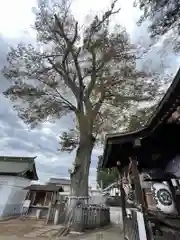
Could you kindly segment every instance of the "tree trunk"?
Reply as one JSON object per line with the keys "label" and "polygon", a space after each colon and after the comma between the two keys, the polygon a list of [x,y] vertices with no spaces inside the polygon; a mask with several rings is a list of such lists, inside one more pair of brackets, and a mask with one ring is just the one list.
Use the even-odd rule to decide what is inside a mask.
{"label": "tree trunk", "polygon": [[[71,173],[71,195],[67,212],[67,224],[68,228],[72,227],[75,231],[83,231],[83,225],[84,227],[83,220],[81,210],[83,210],[83,208],[76,208],[79,203],[83,205],[87,203],[86,199],[87,200],[89,195],[88,182],[91,159],[92,150],[94,146],[95,140],[93,137],[92,132],[92,124],[89,117],[84,117],[84,115],[79,115],[78,118],[79,123],[80,139],[78,148],[76,153],[76,157],[74,163],[73,169]],[[77,223],[77,219],[78,217],[78,221]]]}
{"label": "tree trunk", "polygon": [[[84,230],[83,227],[83,219],[79,216],[81,216],[81,213],[75,213],[76,206],[80,204],[85,204],[89,194],[88,189],[88,182],[89,172],[91,160],[91,155],[94,144],[94,142],[93,138],[86,135],[86,137],[84,136],[80,139],[80,143],[76,153],[76,156],[74,164],[74,168],[71,174],[71,196],[68,207],[67,212],[66,219],[66,223],[68,227],[68,230],[71,226],[75,231],[81,232]],[[76,221],[76,214],[80,217],[77,223]]]}
{"label": "tree trunk", "polygon": [[83,197],[87,197],[88,195],[88,183],[89,171],[90,167],[92,150],[94,145],[94,141],[92,137],[90,136],[82,136],[84,137],[80,139],[80,143],[76,153],[76,156],[74,164],[74,170],[71,175],[71,196]]}

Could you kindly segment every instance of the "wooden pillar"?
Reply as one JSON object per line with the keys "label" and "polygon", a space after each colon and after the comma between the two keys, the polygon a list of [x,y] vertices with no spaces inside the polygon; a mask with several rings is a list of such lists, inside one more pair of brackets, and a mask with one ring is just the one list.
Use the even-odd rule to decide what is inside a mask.
{"label": "wooden pillar", "polygon": [[48,192],[46,192],[44,200],[44,204],[42,205],[46,206],[46,203]]}
{"label": "wooden pillar", "polygon": [[36,199],[36,191],[32,191],[32,196],[33,194],[32,199],[31,206],[32,204],[33,206]]}
{"label": "wooden pillar", "polygon": [[137,162],[136,158],[132,158],[130,159],[132,163],[131,165],[132,167],[133,183],[134,181],[135,191],[136,202],[139,207],[140,205],[140,209],[141,207],[143,212],[146,208],[146,206],[145,201],[143,193],[141,186],[139,175],[138,167],[137,166]]}
{"label": "wooden pillar", "polygon": [[52,201],[50,201],[49,204],[49,206],[46,218],[45,223],[47,225],[50,219],[51,215],[52,205]]}
{"label": "wooden pillar", "polygon": [[125,228],[126,230],[126,224],[125,226],[126,222],[126,214],[127,216],[126,209],[126,204],[125,193],[122,182],[122,175],[120,175],[120,188],[121,198],[121,202],[122,218],[122,224],[123,224],[122,228],[124,236],[125,238],[125,232],[126,234]]}
{"label": "wooden pillar", "polygon": [[[141,186],[139,175],[137,158],[135,157],[131,157],[130,160],[133,163],[131,164],[133,180],[135,188],[135,194],[136,204],[139,211],[137,213],[137,218],[137,222],[138,220],[142,221],[142,225],[138,223],[138,228],[142,227],[142,229],[139,229],[139,234],[144,236],[140,237],[140,240],[144,238],[144,240],[152,240],[153,238],[152,231],[151,231],[147,217],[147,208],[146,203],[143,192]],[[144,228],[146,229],[143,229],[143,225],[144,223]],[[140,219],[138,219],[138,218],[142,218]]]}
{"label": "wooden pillar", "polygon": [[124,191],[122,179],[123,175],[119,166],[117,164],[117,166],[119,173],[119,186],[121,198],[121,204],[122,216],[123,232],[124,234],[125,232],[125,226],[126,210],[126,201],[125,197],[126,199],[125,191]]}

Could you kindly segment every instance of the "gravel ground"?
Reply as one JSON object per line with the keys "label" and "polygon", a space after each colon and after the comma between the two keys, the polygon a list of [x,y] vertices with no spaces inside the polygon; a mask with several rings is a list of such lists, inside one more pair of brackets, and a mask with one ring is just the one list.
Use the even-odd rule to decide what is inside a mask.
{"label": "gravel ground", "polygon": [[122,233],[122,232],[119,226],[113,226],[109,227],[109,228],[98,231],[96,233],[92,233],[87,236],[82,236],[77,239],[79,240],[112,240],[110,239],[115,240],[124,240]]}
{"label": "gravel ground", "polygon": [[78,236],[62,237],[57,238],[53,237],[54,233],[58,231],[59,230],[61,226],[53,226],[55,225],[50,226],[46,226],[44,225],[44,221],[38,221],[31,219],[27,219],[23,221],[22,221],[18,219],[14,219],[4,222],[0,222],[0,240],[29,240],[33,239],[38,240],[44,240],[48,239],[55,240],[61,239],[62,240],[76,240],[107,240],[111,239],[116,240],[123,240],[122,233],[122,225],[121,208],[115,207],[111,207],[110,210],[112,224],[113,225],[99,230],[95,230]]}
{"label": "gravel ground", "polygon": [[[73,240],[71,239],[78,240],[111,240],[109,239],[118,240],[124,240],[122,234],[121,229],[117,226],[111,226],[111,227],[104,229],[98,230],[94,232],[92,231],[91,233],[80,235],[82,236],[77,236],[73,238],[71,237],[65,237],[53,238],[49,238],[47,239],[56,240]],[[4,236],[1,235],[0,238],[0,240],[29,240],[33,239],[38,240],[43,240],[48,238],[40,237],[23,237],[12,235],[6,236],[8,235]]]}

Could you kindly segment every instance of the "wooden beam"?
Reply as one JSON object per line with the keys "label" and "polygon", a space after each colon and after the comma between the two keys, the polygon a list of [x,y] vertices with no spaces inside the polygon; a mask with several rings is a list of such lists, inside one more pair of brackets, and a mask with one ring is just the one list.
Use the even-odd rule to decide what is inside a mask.
{"label": "wooden beam", "polygon": [[33,194],[32,199],[32,203],[31,203],[33,206],[36,199],[36,192],[34,190],[33,192],[32,196]]}
{"label": "wooden beam", "polygon": [[47,195],[47,191],[44,199],[44,206],[46,206]]}

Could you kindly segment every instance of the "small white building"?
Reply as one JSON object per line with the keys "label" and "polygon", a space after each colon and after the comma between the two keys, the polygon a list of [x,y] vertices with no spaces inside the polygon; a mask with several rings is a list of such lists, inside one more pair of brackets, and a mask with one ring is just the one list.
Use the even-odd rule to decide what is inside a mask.
{"label": "small white building", "polygon": [[70,192],[70,186],[71,182],[70,179],[60,178],[50,178],[47,184],[55,184],[57,186],[61,186],[63,189],[66,194],[67,192],[67,196]]}
{"label": "small white building", "polygon": [[120,192],[119,187],[117,182],[115,182],[109,185],[105,188],[103,190],[103,194],[105,195],[109,194],[108,195],[113,197],[118,196],[120,196]]}
{"label": "small white building", "polygon": [[37,176],[34,158],[26,157],[1,156],[0,159],[0,220],[5,219],[10,217],[19,216],[28,190],[24,190],[25,187],[29,186],[31,181],[34,180],[38,180],[38,176]]}
{"label": "small white building", "polygon": [[101,189],[95,188],[91,188],[91,190],[89,192],[89,204],[97,204],[97,205],[101,204],[105,204],[106,199],[103,195],[103,193]]}
{"label": "small white building", "polygon": [[[55,184],[56,186],[60,186],[62,187],[64,191],[63,195],[68,195],[66,196],[70,195],[71,189],[71,180],[66,178],[50,178],[48,182],[46,183],[49,184]],[[91,187],[89,187],[89,191],[91,191]]]}

